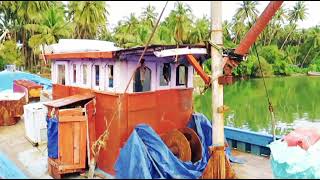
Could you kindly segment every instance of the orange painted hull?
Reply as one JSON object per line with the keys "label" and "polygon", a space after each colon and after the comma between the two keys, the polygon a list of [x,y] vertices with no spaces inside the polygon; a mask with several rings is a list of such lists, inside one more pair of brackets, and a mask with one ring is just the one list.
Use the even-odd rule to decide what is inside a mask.
{"label": "orange painted hull", "polygon": [[[99,168],[108,173],[115,175],[114,165],[118,157],[120,150],[123,146],[136,125],[143,123],[150,125],[159,135],[173,129],[178,128],[186,127],[193,111],[192,100],[192,96],[193,88],[183,89],[177,89],[163,90],[152,92],[136,93],[128,94],[121,96],[118,94],[108,93],[95,91],[88,89],[53,84],[53,98],[57,99],[77,94],[83,93],[94,92],[96,99],[96,114],[91,120],[89,119],[89,127],[95,127],[95,138],[97,138],[103,133],[106,128],[106,124],[109,124],[116,111],[119,111],[112,123],[110,127],[110,134],[106,144],[106,148],[100,152],[99,158],[97,162]],[[118,98],[121,98],[121,105],[118,109]],[[91,122],[95,122],[92,126]],[[93,133],[90,131],[89,135]]]}

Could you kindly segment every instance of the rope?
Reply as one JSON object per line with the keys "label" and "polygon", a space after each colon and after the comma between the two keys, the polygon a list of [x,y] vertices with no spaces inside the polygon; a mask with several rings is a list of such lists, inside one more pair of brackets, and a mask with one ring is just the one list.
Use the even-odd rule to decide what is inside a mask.
{"label": "rope", "polygon": [[[256,47],[256,43],[254,41],[253,48],[253,49],[257,57],[261,74],[263,81],[265,91],[268,104],[268,108],[271,116],[272,122],[272,127],[273,139],[275,142],[275,118],[273,108],[271,101],[266,84],[264,75],[263,74],[262,68],[258,52]],[[246,5],[244,1],[243,0],[244,6],[244,8],[248,19],[249,19],[249,15],[248,14]],[[252,25],[249,20],[248,22],[249,24],[250,30],[252,26]],[[253,20],[254,22],[255,24],[255,20]]]}
{"label": "rope", "polygon": [[[127,84],[125,90],[123,94],[119,94],[117,103],[118,102],[117,108],[118,106],[118,111],[116,111],[114,112],[110,122],[107,125],[107,121],[105,121],[106,123],[107,128],[106,129],[99,137],[92,146],[91,149],[93,153],[94,158],[94,162],[92,163],[95,163],[101,149],[101,148],[105,148],[106,144],[105,141],[109,136],[109,130],[114,119],[115,119],[115,115],[119,113],[123,100],[124,97],[134,76],[135,72],[135,71],[134,71],[131,76],[130,79]],[[148,40],[136,66],[135,70],[138,68],[145,53],[159,24],[161,18],[166,7],[168,3],[168,0],[163,8],[161,13],[158,19]]]}

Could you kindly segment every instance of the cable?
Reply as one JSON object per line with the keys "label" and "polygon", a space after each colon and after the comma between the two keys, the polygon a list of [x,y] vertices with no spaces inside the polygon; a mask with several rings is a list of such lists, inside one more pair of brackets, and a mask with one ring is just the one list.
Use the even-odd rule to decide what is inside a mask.
{"label": "cable", "polygon": [[[256,43],[254,41],[253,48],[253,49],[257,57],[261,74],[263,81],[265,91],[267,100],[268,102],[268,108],[271,116],[272,122],[272,127],[273,139],[275,142],[275,120],[273,108],[270,98],[267,88],[264,75],[263,73],[261,64],[258,52],[256,47]],[[244,8],[248,19],[249,19],[249,15],[248,14],[246,5],[244,1],[243,0],[244,6]],[[248,22],[249,24],[250,30],[252,26],[252,25],[249,20]],[[255,21],[254,19],[253,21]]]}

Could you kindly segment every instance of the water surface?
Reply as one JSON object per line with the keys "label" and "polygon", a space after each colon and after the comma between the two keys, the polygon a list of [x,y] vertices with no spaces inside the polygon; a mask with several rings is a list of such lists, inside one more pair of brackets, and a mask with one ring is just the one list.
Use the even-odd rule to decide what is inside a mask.
{"label": "water surface", "polygon": [[[276,133],[279,135],[283,135],[288,133],[294,128],[302,126],[320,126],[320,77],[299,76],[297,77],[284,77],[266,78],[266,83],[272,104],[273,104],[276,120]],[[229,112],[225,113],[225,125],[251,130],[257,132],[272,133],[271,124],[271,117],[268,109],[268,105],[262,79],[239,80],[235,84],[224,87],[224,104],[230,107]],[[211,88],[203,95],[194,95],[195,104],[194,104],[196,111],[201,112],[211,119]]]}

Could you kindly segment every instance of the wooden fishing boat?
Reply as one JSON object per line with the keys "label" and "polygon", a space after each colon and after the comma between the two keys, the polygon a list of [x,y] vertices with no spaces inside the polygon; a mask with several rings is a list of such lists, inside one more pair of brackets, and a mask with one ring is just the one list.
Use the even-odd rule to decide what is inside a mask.
{"label": "wooden fishing boat", "polygon": [[307,74],[309,76],[320,76],[320,72],[314,72],[308,71]]}

